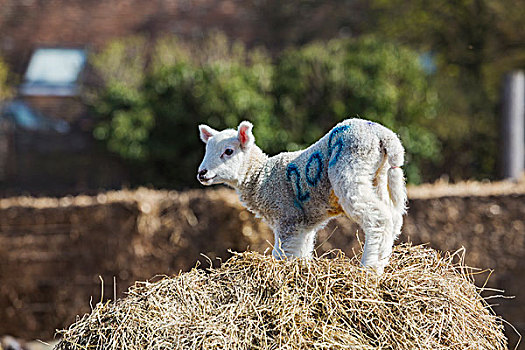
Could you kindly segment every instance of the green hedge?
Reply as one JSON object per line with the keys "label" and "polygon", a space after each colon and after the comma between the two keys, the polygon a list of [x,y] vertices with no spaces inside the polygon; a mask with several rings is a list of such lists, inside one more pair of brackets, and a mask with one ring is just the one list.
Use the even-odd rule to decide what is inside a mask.
{"label": "green hedge", "polygon": [[410,182],[421,182],[424,162],[432,162],[439,158],[440,145],[429,126],[429,121],[436,117],[437,95],[428,82],[428,78],[422,69],[418,54],[408,49],[371,38],[363,38],[359,40],[334,40],[327,43],[311,44],[299,49],[287,50],[282,54],[277,63],[273,90],[277,100],[276,109],[281,122],[279,130],[286,130],[288,142],[287,148],[300,148],[312,142],[329,129],[337,122],[351,116],[357,116],[379,122],[399,133],[407,151],[407,163],[405,167]]}
{"label": "green hedge", "polygon": [[251,120],[255,125],[254,131],[258,144],[270,154],[303,148],[315,141],[340,120],[356,116],[381,122],[399,133],[408,153],[406,170],[410,182],[418,182],[428,176],[423,170],[439,158],[440,144],[432,132],[430,121],[436,116],[437,98],[419,62],[419,55],[414,51],[372,38],[332,40],[326,43],[315,43],[296,49],[288,49],[273,61],[260,49],[248,50],[239,43],[232,44],[222,35],[216,34],[199,43],[190,45],[173,38],[164,38],[153,45],[140,38],[128,38],[114,42],[91,58],[91,63],[101,80],[100,84],[86,94],[94,112],[100,117],[94,133],[95,137],[106,142],[109,149],[132,162],[137,170],[137,182],[178,188],[197,185],[195,178],[196,168],[202,157],[204,148],[198,137],[197,124],[206,123],[216,128],[234,127],[243,119]]}
{"label": "green hedge", "polygon": [[9,74],[9,70],[7,66],[1,57],[0,58],[0,102],[11,97],[12,97],[12,92],[13,92],[11,87],[8,83]]}

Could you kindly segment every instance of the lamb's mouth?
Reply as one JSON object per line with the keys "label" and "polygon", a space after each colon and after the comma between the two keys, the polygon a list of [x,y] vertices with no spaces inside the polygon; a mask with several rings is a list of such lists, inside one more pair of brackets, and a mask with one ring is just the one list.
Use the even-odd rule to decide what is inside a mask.
{"label": "lamb's mouth", "polygon": [[214,177],[209,178],[199,179],[199,180],[202,184],[206,185],[210,184],[211,180],[212,180],[218,176],[216,175],[212,176]]}

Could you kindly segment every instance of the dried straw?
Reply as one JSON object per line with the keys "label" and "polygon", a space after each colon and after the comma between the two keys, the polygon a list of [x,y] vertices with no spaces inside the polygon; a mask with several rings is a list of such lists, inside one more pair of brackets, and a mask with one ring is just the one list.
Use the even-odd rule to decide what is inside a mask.
{"label": "dried straw", "polygon": [[461,252],[454,254],[441,254],[432,249],[421,246],[403,245],[396,247],[389,266],[380,278],[359,267],[359,257],[349,258],[338,252],[311,260],[276,261],[271,257],[252,252],[236,254],[218,268],[196,269],[154,282],[138,282],[128,290],[128,296],[115,302],[100,303],[88,314],[79,319],[67,329],[59,332],[63,339],[54,349],[334,349],[507,349],[507,340],[503,333],[502,320],[493,314],[487,303],[480,295],[483,290],[473,285],[472,270],[464,266]]}

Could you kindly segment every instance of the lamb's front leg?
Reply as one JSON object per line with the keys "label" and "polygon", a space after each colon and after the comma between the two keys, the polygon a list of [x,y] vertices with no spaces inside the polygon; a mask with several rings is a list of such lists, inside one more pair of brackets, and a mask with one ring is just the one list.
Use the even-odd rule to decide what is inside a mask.
{"label": "lamb's front leg", "polygon": [[316,229],[304,230],[300,230],[289,228],[279,228],[274,230],[274,235],[275,239],[274,244],[274,248],[272,252],[273,257],[279,260],[292,257],[305,258],[312,258],[316,235]]}

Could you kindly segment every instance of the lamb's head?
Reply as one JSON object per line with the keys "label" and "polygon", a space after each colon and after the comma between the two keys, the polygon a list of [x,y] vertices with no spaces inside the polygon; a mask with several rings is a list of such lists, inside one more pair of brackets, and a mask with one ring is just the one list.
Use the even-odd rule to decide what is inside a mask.
{"label": "lamb's head", "polygon": [[217,131],[206,125],[199,125],[200,139],[206,144],[206,151],[202,162],[199,167],[197,178],[203,185],[208,185],[225,183],[235,187],[238,183],[240,179],[242,165],[255,141],[252,131],[253,126],[249,121],[244,121],[239,124],[237,130],[229,129],[221,131]]}

